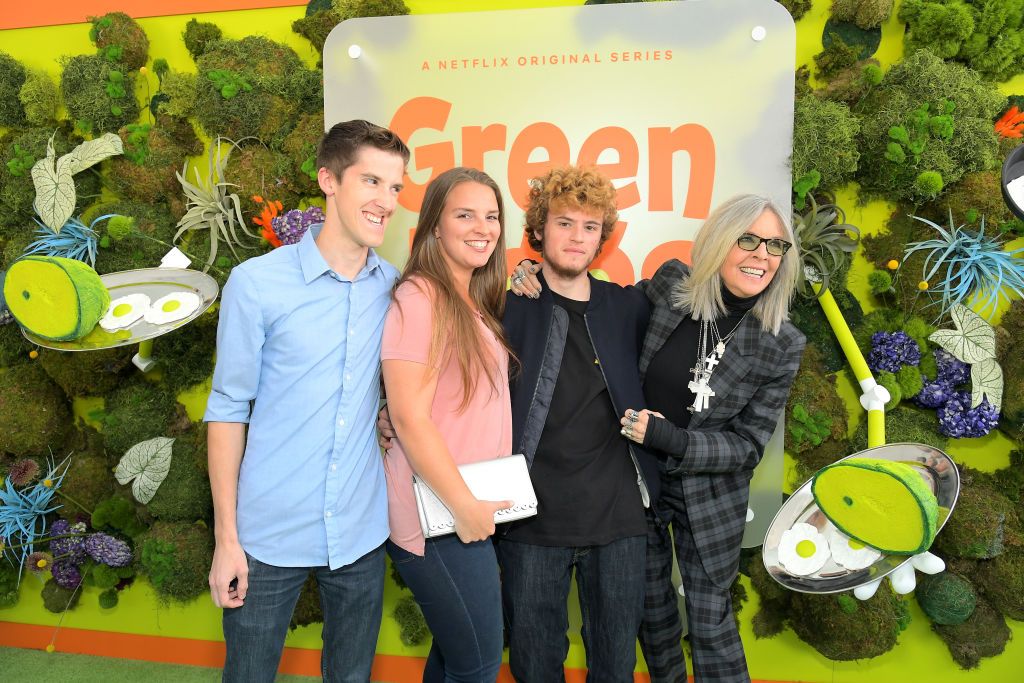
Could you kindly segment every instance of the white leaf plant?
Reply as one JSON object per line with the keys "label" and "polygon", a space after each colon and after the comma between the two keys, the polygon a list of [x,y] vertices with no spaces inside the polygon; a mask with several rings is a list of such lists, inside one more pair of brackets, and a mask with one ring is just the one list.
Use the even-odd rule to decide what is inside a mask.
{"label": "white leaf plant", "polygon": [[995,332],[991,325],[967,306],[958,303],[949,311],[956,329],[951,330],[947,329],[939,330],[930,335],[929,339],[961,361],[971,366],[972,391],[972,408],[977,407],[986,398],[996,410],[1000,410],[1003,391],[1003,373],[996,359]]}
{"label": "white leaf plant", "polygon": [[73,213],[76,202],[76,196],[73,175],[94,165],[107,158],[124,153],[122,142],[117,134],[107,133],[97,138],[83,142],[70,152],[57,159],[53,143],[54,135],[48,140],[46,157],[36,161],[31,170],[36,193],[34,208],[46,226],[58,233]]}
{"label": "white leaf plant", "polygon": [[148,504],[152,499],[169,472],[172,455],[172,445],[176,439],[165,437],[156,437],[132,446],[123,456],[115,469],[115,476],[118,482],[123,485],[131,481],[133,495],[139,503]]}

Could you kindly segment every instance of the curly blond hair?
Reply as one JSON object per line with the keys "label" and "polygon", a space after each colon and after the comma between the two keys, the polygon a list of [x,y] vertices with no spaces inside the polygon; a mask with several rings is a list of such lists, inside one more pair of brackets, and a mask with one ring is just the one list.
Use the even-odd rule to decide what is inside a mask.
{"label": "curly blond hair", "polygon": [[592,168],[583,168],[575,166],[554,167],[544,176],[532,180],[528,206],[525,215],[527,235],[530,247],[541,252],[543,231],[551,205],[601,214],[602,218],[601,246],[608,239],[618,218],[615,188],[609,179]]}

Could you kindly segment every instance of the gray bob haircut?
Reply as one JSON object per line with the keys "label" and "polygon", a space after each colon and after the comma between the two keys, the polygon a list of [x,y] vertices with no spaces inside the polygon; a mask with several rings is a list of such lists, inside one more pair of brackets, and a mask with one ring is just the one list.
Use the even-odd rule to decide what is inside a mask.
{"label": "gray bob haircut", "polygon": [[752,310],[766,332],[776,335],[784,322],[789,319],[789,305],[795,289],[801,260],[788,216],[770,198],[749,194],[742,194],[730,198],[719,206],[709,215],[696,236],[692,250],[690,275],[680,281],[673,293],[672,302],[675,307],[688,311],[697,320],[712,320],[727,313],[722,294],[723,282],[719,271],[731,250],[737,248],[737,239],[766,211],[771,211],[778,219],[783,229],[783,238],[794,245],[782,257],[773,279],[763,292]]}

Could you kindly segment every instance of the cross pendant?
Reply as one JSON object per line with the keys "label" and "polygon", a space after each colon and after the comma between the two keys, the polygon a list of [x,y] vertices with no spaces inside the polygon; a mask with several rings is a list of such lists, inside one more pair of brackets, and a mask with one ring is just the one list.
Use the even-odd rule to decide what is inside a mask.
{"label": "cross pendant", "polygon": [[710,388],[706,378],[702,378],[698,381],[689,383],[688,388],[695,394],[694,403],[687,408],[691,413],[700,412],[708,407],[710,397],[715,396],[715,392]]}
{"label": "cross pendant", "polygon": [[713,371],[715,367],[720,361],[716,356],[712,354],[707,357],[704,361],[707,367],[706,366],[705,372],[709,375]]}

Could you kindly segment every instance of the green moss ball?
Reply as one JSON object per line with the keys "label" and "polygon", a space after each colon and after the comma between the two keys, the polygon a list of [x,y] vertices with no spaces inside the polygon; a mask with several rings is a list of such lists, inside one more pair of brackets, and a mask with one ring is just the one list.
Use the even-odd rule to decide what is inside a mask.
{"label": "green moss ball", "polygon": [[1007,527],[1017,519],[1011,502],[990,483],[987,478],[966,468],[961,468],[961,489],[957,504],[946,524],[935,539],[934,548],[945,557],[976,559],[990,559],[1004,552]]}
{"label": "green moss ball", "polygon": [[60,453],[73,423],[69,405],[63,393],[36,363],[27,363],[8,368],[5,372],[0,373],[0,450],[22,457],[36,456],[50,452]]}
{"label": "green moss ball", "polygon": [[121,533],[135,539],[147,530],[138,515],[138,510],[133,502],[123,495],[117,494],[101,501],[95,506],[91,519],[91,524],[94,529]]}
{"label": "green moss ball", "polygon": [[[101,246],[97,253],[96,270],[101,274],[142,268],[157,267],[161,259],[171,248],[176,222],[169,205],[126,201],[104,203],[94,207],[82,218],[90,218],[105,214],[116,214],[131,218],[135,221],[133,231],[120,239],[108,239],[105,247]],[[108,225],[104,222],[100,228],[102,236],[107,236]]]}
{"label": "green moss ball", "polygon": [[182,602],[188,602],[208,592],[208,580],[209,566],[214,548],[213,535],[205,525],[182,522],[167,522],[157,521],[140,541],[140,561],[142,569],[161,598]]}
{"label": "green moss ball", "polygon": [[104,440],[109,456],[119,459],[135,444],[165,433],[169,424],[175,419],[178,405],[174,395],[164,387],[141,378],[132,378],[106,396],[105,411],[102,419]]}
{"label": "green moss ball", "polygon": [[0,52],[0,92],[5,93],[5,97],[0,97],[0,127],[20,127],[26,124],[26,119],[24,110],[16,95],[20,90],[26,80],[27,74],[26,70],[20,62],[4,52]]}
{"label": "green moss ball", "polygon": [[61,486],[61,493],[66,494],[67,499],[63,500],[64,505],[59,511],[60,516],[71,521],[75,520],[85,512],[94,510],[99,503],[113,494],[115,481],[109,462],[101,455],[93,454],[75,455],[72,458],[70,466]]}
{"label": "green moss ball", "polygon": [[42,599],[44,608],[51,612],[58,614],[73,609],[77,606],[81,595],[81,591],[72,590],[61,587],[51,578],[46,581],[41,592]]}
{"label": "green moss ball", "polygon": [[133,71],[145,65],[148,59],[149,41],[142,27],[128,15],[120,12],[113,12],[97,18],[93,18],[90,37],[96,45],[100,53],[107,61]]}
{"label": "green moss ball", "polygon": [[46,72],[39,70],[30,70],[25,81],[18,93],[18,98],[24,109],[27,123],[32,126],[52,126],[57,114],[59,103],[59,94],[55,83]]}
{"label": "green moss ball", "polygon": [[895,645],[899,633],[902,614],[899,597],[883,586],[871,599],[861,602],[854,611],[843,610],[838,596],[796,593],[792,597],[792,606],[789,624],[801,639],[827,658],[839,661],[846,661],[876,657],[892,649]]}
{"label": "green moss ball", "polygon": [[186,158],[202,152],[202,145],[189,126],[188,131],[190,136],[182,140],[178,130],[173,131],[160,127],[144,127],[138,124],[130,124],[119,131],[127,154],[111,159],[109,177],[112,188],[119,197],[134,202],[149,203],[182,193],[180,182],[176,179],[176,174],[181,172]]}
{"label": "green moss ball", "polygon": [[153,356],[164,364],[163,382],[172,393],[177,394],[205,381],[211,377],[214,367],[218,315],[215,310],[208,310],[186,325],[161,337],[154,345]]}
{"label": "green moss ball", "polygon": [[987,598],[1004,616],[1019,621],[1024,621],[1024,551],[1016,547],[1010,549],[991,560],[980,562],[976,578]]}
{"label": "green moss ball", "polygon": [[278,200],[282,202],[285,211],[297,207],[299,196],[292,188],[294,184],[291,178],[293,173],[292,162],[288,156],[257,144],[251,144],[232,150],[224,173],[226,181],[233,184],[231,191],[239,196],[243,215],[251,232],[258,233],[260,228],[251,223],[251,218],[262,212],[262,207],[252,199],[253,195],[258,195],[267,201]]}
{"label": "green moss ball", "polygon": [[135,352],[133,347],[122,347],[113,349],[87,352],[65,352],[41,349],[38,362],[54,382],[58,384],[69,398],[102,395],[116,388],[123,380],[125,374],[132,367],[131,359]]}
{"label": "green moss ball", "polygon": [[34,348],[25,338],[17,324],[13,322],[0,326],[0,368],[4,368],[30,361],[28,353]]}
{"label": "green moss ball", "polygon": [[172,458],[168,474],[147,506],[148,511],[156,518],[166,521],[194,522],[198,520],[211,521],[213,511],[209,480],[206,471],[199,466],[192,446],[187,439],[175,439],[172,449]]}
{"label": "green moss ball", "polygon": [[973,613],[963,623],[956,625],[933,625],[933,629],[946,644],[954,660],[964,669],[972,669],[978,666],[982,658],[995,656],[1002,653],[1011,634],[1003,616],[984,599],[980,599]]}
{"label": "green moss ball", "polygon": [[945,571],[935,575],[925,575],[919,579],[914,593],[921,608],[933,623],[943,625],[955,625],[963,623],[974,611],[978,597],[972,584],[964,578],[949,571]]}
{"label": "green moss ball", "polygon": [[291,162],[290,182],[295,193],[303,197],[319,197],[321,193],[316,177],[316,154],[318,145],[324,133],[324,122],[322,113],[302,114],[293,130],[283,141],[282,150],[289,158]]}
{"label": "green moss ball", "polygon": [[18,568],[14,563],[3,561],[0,564],[0,609],[14,606],[18,601],[19,597],[18,578]]}
{"label": "green moss ball", "polygon": [[139,113],[139,106],[134,94],[134,75],[118,64],[111,63],[99,55],[79,55],[64,60],[61,82],[61,91],[69,114],[79,128],[97,135],[116,131],[136,119]]}
{"label": "green moss ball", "polygon": [[103,609],[111,609],[117,606],[119,599],[119,594],[116,588],[109,588],[101,593],[98,599],[100,607]]}
{"label": "green moss ball", "polygon": [[310,572],[301,590],[299,598],[292,615],[290,626],[291,630],[312,624],[324,622],[320,598],[319,587],[313,572]]}
{"label": "green moss ball", "polygon": [[403,644],[410,647],[422,644],[430,635],[430,631],[420,607],[413,597],[404,597],[397,602],[392,611],[392,616],[399,625],[400,629],[400,638]]}
{"label": "green moss ball", "polygon": [[192,57],[195,61],[208,50],[208,46],[220,40],[222,32],[218,26],[209,22],[201,22],[194,18],[187,23],[182,36],[184,44]]}

